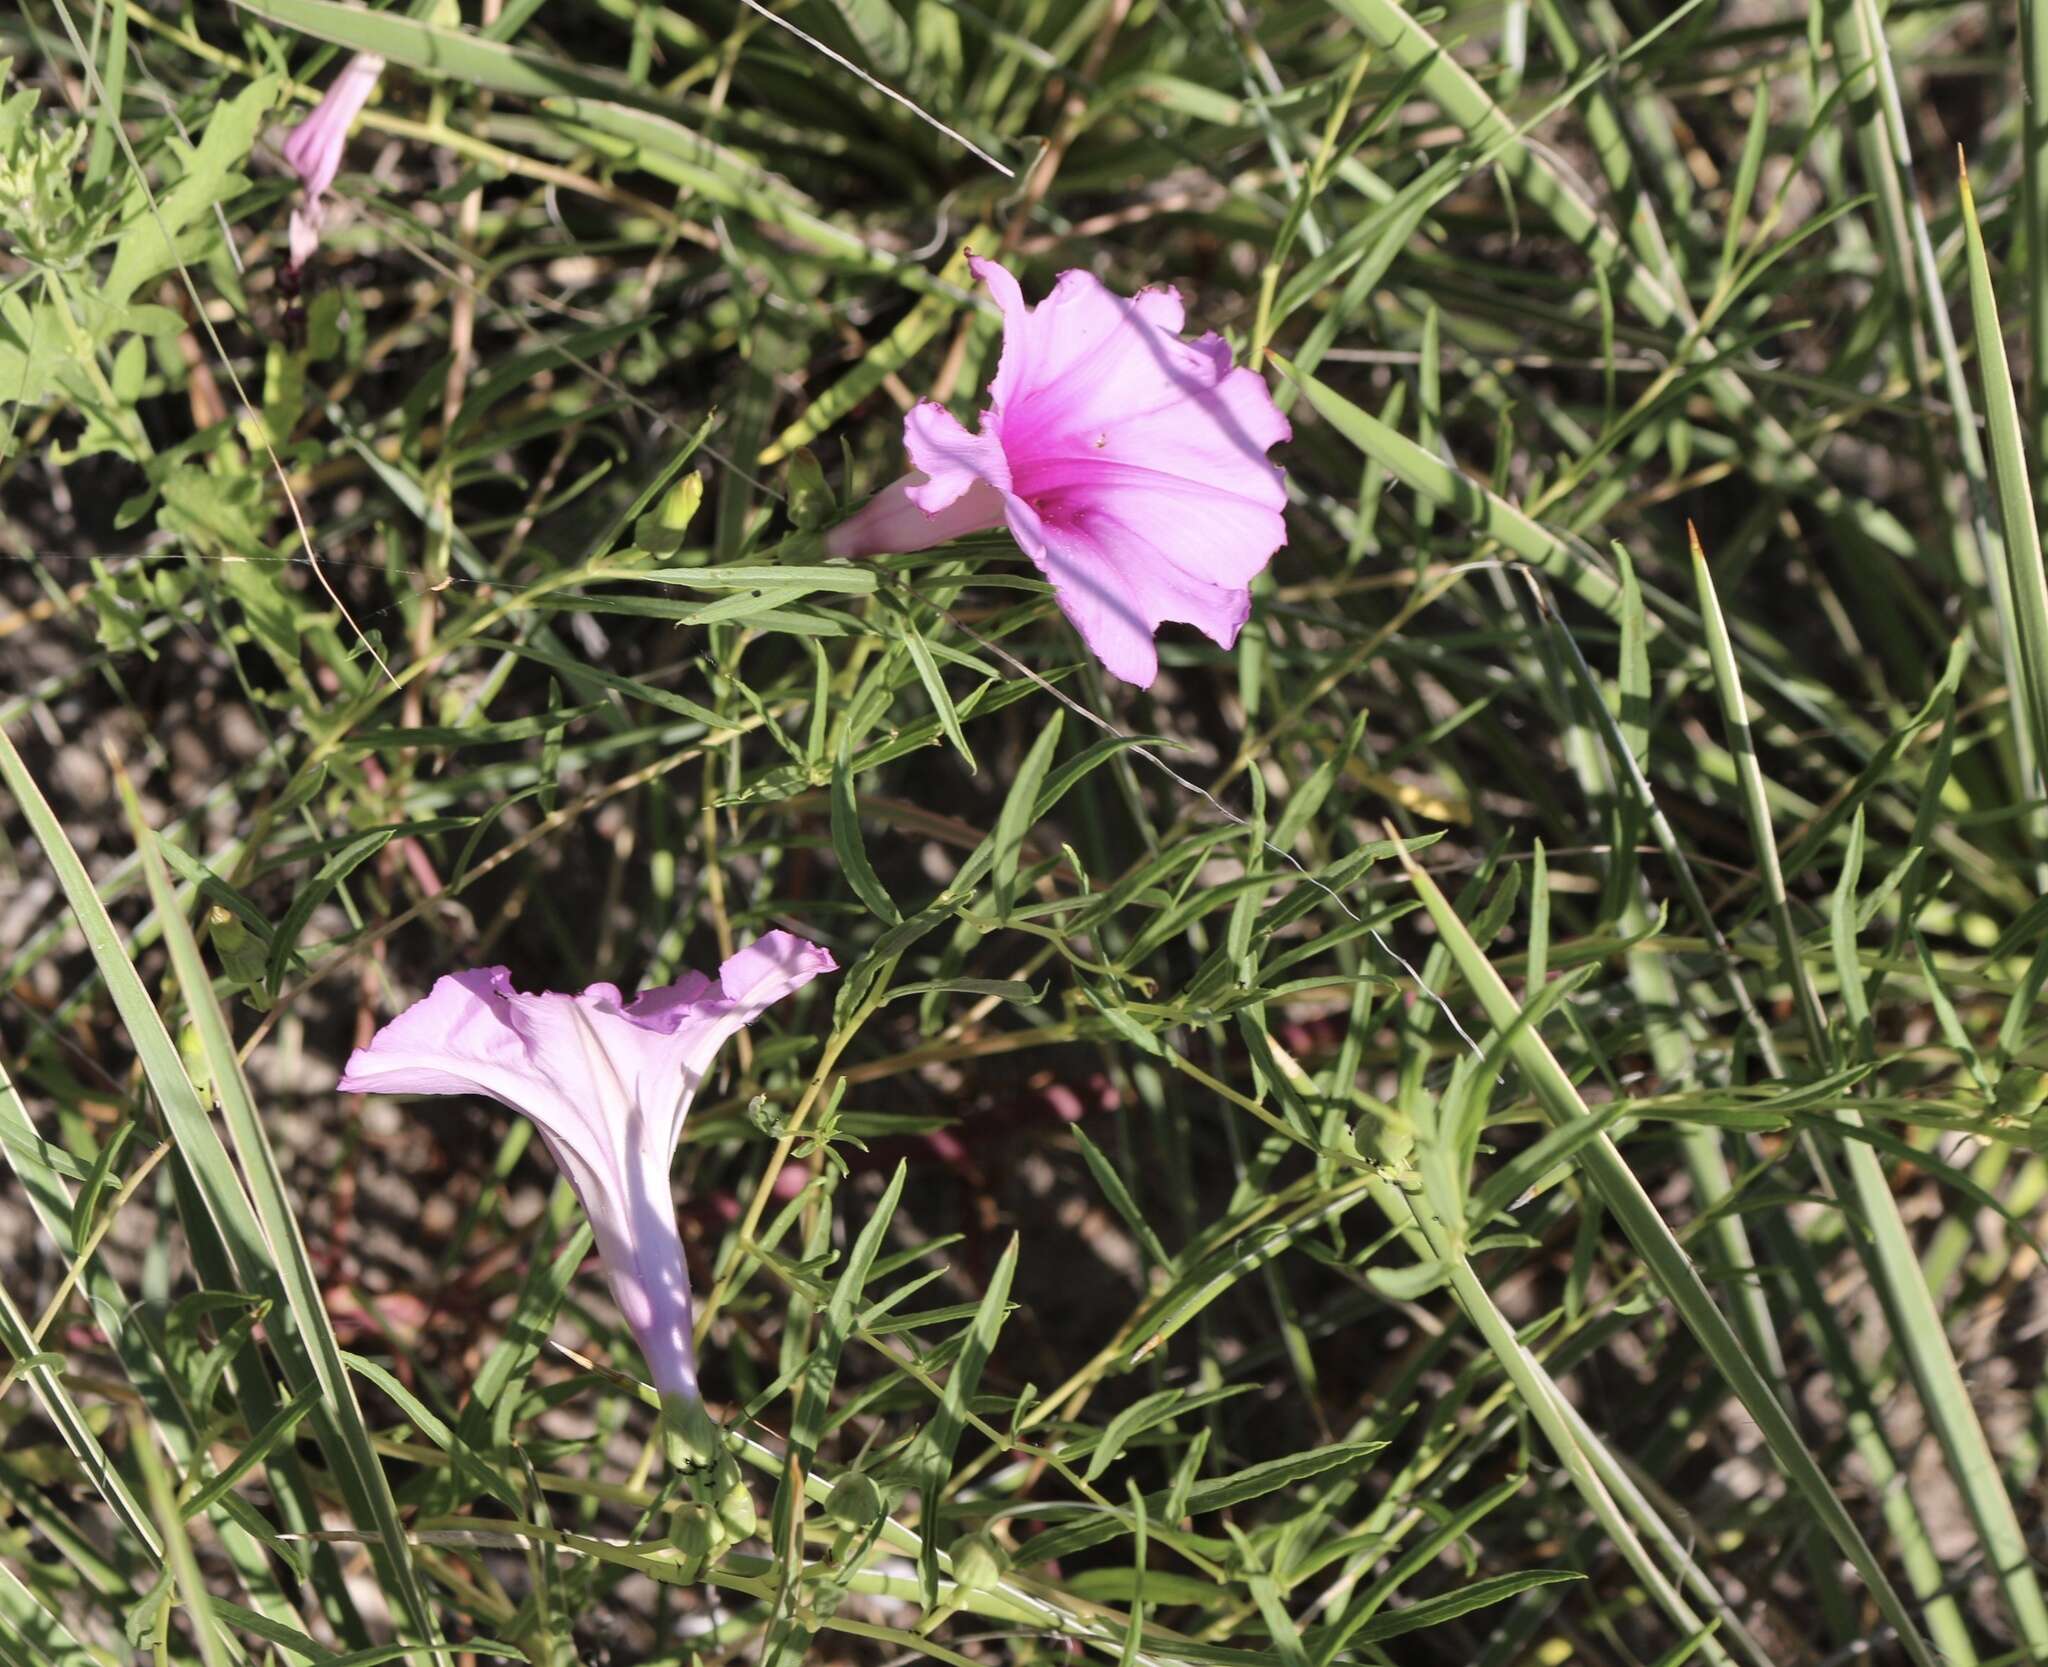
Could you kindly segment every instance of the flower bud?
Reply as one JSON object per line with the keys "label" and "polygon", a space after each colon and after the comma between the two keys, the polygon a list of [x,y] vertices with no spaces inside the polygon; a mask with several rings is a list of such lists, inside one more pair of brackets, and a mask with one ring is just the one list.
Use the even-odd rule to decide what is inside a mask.
{"label": "flower bud", "polygon": [[814,531],[823,526],[835,513],[836,505],[822,468],[814,454],[807,448],[800,448],[791,455],[787,472],[787,508],[791,524],[802,532]]}
{"label": "flower bud", "polygon": [[209,909],[206,920],[208,938],[219,959],[223,973],[235,984],[242,987],[252,1004],[262,1010],[272,1005],[264,988],[267,977],[267,958],[265,946],[228,908],[217,905]]}
{"label": "flower bud", "polygon": [[666,1456],[671,1466],[687,1475],[694,1475],[711,1468],[722,1455],[719,1430],[702,1401],[694,1395],[671,1392],[663,1395],[661,1421]]}
{"label": "flower bud", "polygon": [[687,530],[702,502],[705,488],[704,477],[699,471],[691,470],[685,474],[666,493],[659,508],[659,523],[666,530],[680,533]]}
{"label": "flower bud", "polygon": [[984,1530],[965,1535],[950,1547],[952,1577],[958,1587],[967,1592],[986,1593],[996,1590],[1008,1568],[1008,1557],[991,1535]]}
{"label": "flower bud", "polygon": [[713,1513],[703,1505],[691,1502],[677,1509],[671,1519],[669,1542],[678,1554],[685,1568],[693,1571],[719,1552],[724,1542],[719,1523]]}
{"label": "flower bud", "polygon": [[734,1542],[753,1537],[758,1527],[758,1516],[753,1499],[737,1463],[729,1452],[722,1452],[706,1489],[721,1525]]}
{"label": "flower bud", "polygon": [[886,1514],[887,1505],[881,1489],[872,1478],[863,1473],[853,1472],[838,1478],[824,1508],[832,1519],[850,1529],[866,1530]]}
{"label": "flower bud", "polygon": [[682,548],[688,531],[703,501],[705,487],[704,476],[694,469],[682,475],[663,495],[653,509],[642,515],[634,523],[632,538],[636,547],[657,557],[670,555]]}

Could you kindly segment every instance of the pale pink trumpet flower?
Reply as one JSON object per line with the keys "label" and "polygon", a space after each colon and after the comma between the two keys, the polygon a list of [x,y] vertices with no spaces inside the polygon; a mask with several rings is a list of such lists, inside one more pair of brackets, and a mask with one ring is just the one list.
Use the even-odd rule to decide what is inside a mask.
{"label": "pale pink trumpet flower", "polygon": [[971,533],[1005,526],[1052,586],[1061,609],[1106,668],[1122,680],[1148,686],[1157,674],[1154,631],[1168,620],[1191,624],[1228,649],[1250,615],[1249,585],[1285,541],[1283,472],[1264,453],[1291,433],[1258,373],[1232,366],[1229,348],[1215,333],[1185,342],[1183,303],[1172,289],[1147,289],[1126,300],[1083,270],[1066,271],[1044,302],[1028,307],[1013,275],[992,260],[969,262],[1003,311],[1003,347],[977,433],[971,433],[936,402],[922,402],[905,419],[905,446],[914,469],[825,536],[827,551],[840,557],[916,551]]}
{"label": "pale pink trumpet flower", "polygon": [[284,158],[298,176],[304,201],[292,211],[289,230],[289,265],[295,271],[303,266],[317,248],[325,216],[325,196],[338,175],[350,127],[372,95],[386,61],[376,54],[359,53],[352,56],[312,112],[292,130],[283,143]]}
{"label": "pale pink trumpet flower", "polygon": [[588,1215],[612,1295],[641,1347],[670,1428],[686,1436],[702,1462],[709,1429],[699,1391],[688,1275],[671,1188],[671,1165],[691,1102],[721,1045],[780,999],[836,967],[828,950],[786,932],[774,930],[725,961],[715,982],[695,973],[625,1002],[614,985],[597,983],[578,994],[516,992],[503,966],[447,975],[351,1056],[339,1086],[342,1092],[433,1095],[476,1094],[496,1100],[532,1120]]}

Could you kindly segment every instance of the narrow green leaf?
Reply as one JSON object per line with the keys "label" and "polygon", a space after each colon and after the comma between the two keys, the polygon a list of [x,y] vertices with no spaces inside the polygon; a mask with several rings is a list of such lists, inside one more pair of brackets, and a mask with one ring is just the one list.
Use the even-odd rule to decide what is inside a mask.
{"label": "narrow green leaf", "polygon": [[[1248,1502],[1326,1473],[1356,1466],[1386,1446],[1378,1441],[1342,1442],[1250,1466],[1229,1476],[1190,1484],[1177,1498],[1174,1488],[1144,1496],[1145,1509],[1160,1521],[1175,1521],[1184,1516],[1198,1516]],[[1020,1554],[1019,1563],[1043,1564],[1121,1536],[1129,1527],[1121,1512],[1087,1508],[1090,1513],[1074,1524],[1045,1531],[1026,1542]],[[1044,1512],[1049,1518],[1063,1509],[1054,1505]]]}
{"label": "narrow green leaf", "polygon": [[281,1349],[296,1390],[316,1381],[322,1392],[318,1413],[327,1428],[323,1445],[346,1470],[346,1487],[378,1536],[370,1549],[415,1638],[428,1645],[438,1641],[435,1624],[417,1575],[398,1510],[355,1396],[279,1169],[191,928],[180,908],[132,789],[123,778],[121,785],[148,886],[217,1098],[232,1133],[262,1237],[261,1278],[279,1292],[288,1308],[301,1354],[297,1362]]}
{"label": "narrow green leaf", "polygon": [[1151,1227],[1145,1220],[1123,1179],[1110,1160],[1081,1128],[1076,1125],[1072,1133],[1085,1162],[1105,1198],[1137,1239],[1155,1266],[1168,1266],[1172,1259]]}
{"label": "narrow green leaf", "polygon": [[807,1474],[814,1462],[844,1345],[852,1334],[861,1296],[892,1221],[906,1178],[905,1166],[899,1163],[864,1225],[832,1287],[832,1296],[820,1318],[818,1333],[801,1378],[791,1426],[790,1445],[800,1470]]}
{"label": "narrow green leaf", "polygon": [[27,1380],[36,1400],[91,1483],[147,1558],[162,1563],[163,1545],[143,1507],[111,1461],[48,1355],[35,1346],[30,1324],[4,1285],[0,1285],[0,1346]]}
{"label": "narrow green leaf", "polygon": [[1531,1569],[1477,1579],[1449,1592],[1379,1617],[1358,1628],[1348,1641],[1355,1644],[1375,1643],[1422,1629],[1438,1626],[1479,1609],[1485,1608],[1541,1586],[1586,1579],[1582,1572],[1560,1569]]}
{"label": "narrow green leaf", "polygon": [[384,828],[370,831],[354,839],[328,859],[308,882],[298,891],[272,937],[266,965],[266,986],[273,999],[280,992],[299,938],[314,911],[355,868],[382,849],[394,836],[396,829]]}
{"label": "narrow green leaf", "polygon": [[319,1401],[322,1391],[317,1383],[308,1386],[283,1407],[264,1428],[252,1434],[224,1469],[185,1499],[178,1507],[181,1517],[188,1520],[205,1512],[247,1474],[266,1459],[270,1452],[292,1436],[298,1425]]}
{"label": "narrow green leaf", "polygon": [[1040,789],[1049,770],[1060,739],[1063,713],[1056,708],[1033,742],[1017,772],[996,823],[992,859],[992,880],[997,916],[1007,918],[1015,902],[1016,882],[1024,841],[1034,823]]}
{"label": "narrow green leaf", "polygon": [[945,733],[972,773],[977,770],[974,756],[966,741],[958,713],[934,658],[931,646],[919,631],[914,621],[905,616],[901,637],[934,708],[936,716]]}
{"label": "narrow green leaf", "polygon": [[1716,281],[1724,281],[1735,268],[1737,253],[1763,164],[1769,133],[1772,101],[1764,97],[1755,100],[1729,203],[1725,213],[1726,221]]}
{"label": "narrow green leaf", "polygon": [[132,1446],[143,1471],[154,1514],[162,1530],[169,1569],[205,1667],[228,1667],[239,1655],[222,1631],[173,1493],[171,1481],[142,1417],[131,1413],[130,1424]]}
{"label": "narrow green leaf", "polygon": [[1974,329],[2007,563],[2020,684],[2015,705],[2027,726],[2037,767],[2048,759],[2048,571],[2045,567],[2025,454],[2022,425],[1997,312],[1991,272],[1968,176],[1959,155],[1959,176]]}
{"label": "narrow green leaf", "polygon": [[1772,826],[1768,789],[1757,754],[1736,654],[1706,557],[1697,533],[1688,522],[1688,538],[1696,591],[1705,627],[1706,643],[1729,749],[1735,760],[1745,813],[1763,893],[1777,936],[1782,970],[1790,982],[1808,1041],[1818,1062],[1828,1059],[1829,1041],[1816,994],[1802,958],[1797,929],[1793,921]]}
{"label": "narrow green leaf", "polygon": [[104,1667],[103,1658],[86,1648],[60,1619],[4,1564],[0,1564],[0,1649],[5,1649],[5,1639],[14,1638],[29,1651],[20,1657],[25,1667]]}
{"label": "narrow green leaf", "polygon": [[1617,617],[1621,606],[1621,589],[1584,546],[1542,527],[1528,515],[1320,382],[1275,353],[1269,355],[1306,395],[1312,406],[1364,455],[1414,491],[1447,508],[1476,531],[1553,576],[1594,607]]}
{"label": "narrow green leaf", "polygon": [[871,864],[861,832],[852,773],[844,757],[833,765],[830,790],[830,823],[833,846],[846,881],[869,910],[888,925],[901,924],[902,916]]}

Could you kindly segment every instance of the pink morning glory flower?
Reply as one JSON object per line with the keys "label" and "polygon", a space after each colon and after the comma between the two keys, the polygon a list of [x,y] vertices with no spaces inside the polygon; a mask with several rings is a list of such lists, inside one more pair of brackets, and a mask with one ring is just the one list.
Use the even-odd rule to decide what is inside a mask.
{"label": "pink morning glory flower", "polygon": [[1147,289],[1126,300],[1080,269],[1063,273],[1048,299],[1028,307],[1014,277],[996,262],[975,258],[969,263],[1000,305],[1004,322],[1003,351],[975,434],[936,403],[922,402],[905,419],[905,445],[914,469],[825,537],[829,553],[842,557],[917,551],[968,533],[1005,526],[1050,583],[1062,610],[1107,669],[1122,680],[1149,686],[1158,672],[1154,633],[1164,621],[1193,624],[1224,649],[1232,646],[1250,613],[1249,585],[1285,541],[1282,472],[1264,454],[1291,432],[1257,372],[1232,366],[1228,346],[1215,334],[1183,341],[1184,307],[1172,289]]}
{"label": "pink morning glory flower", "polygon": [[578,994],[516,992],[503,966],[448,975],[352,1055],[339,1085],[342,1092],[429,1095],[476,1094],[496,1100],[532,1120],[585,1209],[613,1297],[640,1345],[672,1426],[697,1433],[705,1428],[693,1348],[691,1295],[670,1180],[673,1158],[691,1102],[721,1045],[775,1002],[836,967],[828,950],[786,932],[775,930],[724,962],[716,982],[694,973],[625,1002],[613,984],[597,983]]}
{"label": "pink morning glory flower", "polygon": [[283,155],[299,178],[305,201],[292,212],[289,232],[290,266],[295,270],[303,266],[317,247],[325,213],[324,197],[338,174],[350,127],[372,94],[386,61],[376,54],[358,53],[350,59],[313,111],[284,139]]}

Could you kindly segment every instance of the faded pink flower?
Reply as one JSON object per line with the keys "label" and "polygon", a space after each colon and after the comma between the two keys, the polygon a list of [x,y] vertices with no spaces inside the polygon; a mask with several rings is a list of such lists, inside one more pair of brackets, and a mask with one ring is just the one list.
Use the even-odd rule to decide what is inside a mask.
{"label": "faded pink flower", "polygon": [[516,993],[503,966],[448,975],[352,1055],[338,1087],[345,1093],[485,1095],[530,1118],[590,1217],[610,1290],[643,1351],[666,1410],[680,1427],[702,1428],[687,1269],[671,1190],[670,1169],[689,1106],[719,1047],[776,1001],[836,967],[828,950],[777,930],[726,960],[715,983],[695,972],[625,1003],[614,985],[597,983],[579,993]]}
{"label": "faded pink flower", "polygon": [[304,265],[317,247],[325,213],[324,197],[338,174],[350,127],[372,94],[386,61],[376,54],[358,53],[349,60],[314,110],[287,135],[282,148],[286,160],[298,176],[305,201],[292,212],[289,231],[290,265],[295,270]]}
{"label": "faded pink flower", "polygon": [[1223,648],[1231,647],[1250,613],[1249,585],[1285,540],[1281,470],[1263,455],[1291,432],[1257,372],[1232,368],[1228,347],[1218,335],[1183,341],[1183,303],[1172,289],[1147,289],[1125,300],[1083,270],[1064,272],[1046,301],[1027,307],[1014,276],[993,261],[969,262],[1003,310],[1004,344],[978,433],[971,433],[934,401],[921,404],[905,419],[905,445],[915,469],[826,536],[827,550],[838,557],[908,552],[1004,525],[1048,580],[1066,616],[1111,674],[1147,686],[1158,672],[1153,633],[1167,620],[1193,624]]}

